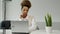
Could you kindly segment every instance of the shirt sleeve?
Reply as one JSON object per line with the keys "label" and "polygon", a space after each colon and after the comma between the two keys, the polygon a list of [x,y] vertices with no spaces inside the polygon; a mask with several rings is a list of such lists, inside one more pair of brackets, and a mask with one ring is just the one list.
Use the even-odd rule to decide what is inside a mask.
{"label": "shirt sleeve", "polygon": [[37,26],[34,18],[32,18],[31,22],[31,26],[29,28],[30,31],[35,31]]}

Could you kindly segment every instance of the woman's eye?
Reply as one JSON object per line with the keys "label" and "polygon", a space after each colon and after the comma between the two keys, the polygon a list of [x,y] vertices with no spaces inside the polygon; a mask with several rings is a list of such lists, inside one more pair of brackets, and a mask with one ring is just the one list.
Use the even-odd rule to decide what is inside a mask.
{"label": "woman's eye", "polygon": [[22,10],[25,11],[25,10],[26,9]]}
{"label": "woman's eye", "polygon": [[27,9],[27,11],[28,11],[28,10]]}

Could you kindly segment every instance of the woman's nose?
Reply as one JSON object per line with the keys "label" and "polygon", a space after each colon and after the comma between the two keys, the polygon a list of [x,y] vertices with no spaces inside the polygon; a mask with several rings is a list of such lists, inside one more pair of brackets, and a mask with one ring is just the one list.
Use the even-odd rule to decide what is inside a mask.
{"label": "woman's nose", "polygon": [[28,11],[23,11],[26,12]]}

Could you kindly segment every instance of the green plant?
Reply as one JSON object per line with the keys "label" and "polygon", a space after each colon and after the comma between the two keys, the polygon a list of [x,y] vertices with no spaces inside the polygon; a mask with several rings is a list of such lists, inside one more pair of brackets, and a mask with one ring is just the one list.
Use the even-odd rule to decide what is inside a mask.
{"label": "green plant", "polygon": [[47,26],[52,26],[52,20],[51,15],[47,14],[47,16],[45,16],[46,27]]}

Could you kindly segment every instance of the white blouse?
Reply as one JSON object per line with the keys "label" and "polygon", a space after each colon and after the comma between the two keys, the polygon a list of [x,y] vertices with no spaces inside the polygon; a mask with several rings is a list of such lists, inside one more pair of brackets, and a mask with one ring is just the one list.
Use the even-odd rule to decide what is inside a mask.
{"label": "white blouse", "polygon": [[29,32],[35,31],[37,27],[34,17],[30,16],[27,16],[27,17],[23,19],[24,18],[19,18],[19,20],[28,20],[29,22]]}

